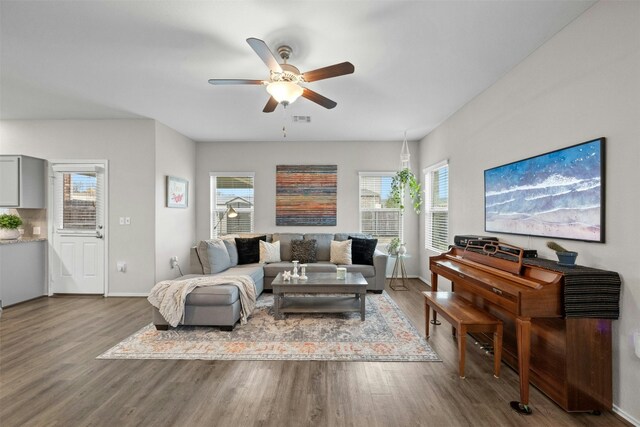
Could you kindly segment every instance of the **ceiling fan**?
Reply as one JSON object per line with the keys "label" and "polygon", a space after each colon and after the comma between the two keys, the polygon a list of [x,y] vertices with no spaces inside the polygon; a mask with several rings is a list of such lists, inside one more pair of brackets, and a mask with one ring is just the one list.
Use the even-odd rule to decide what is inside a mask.
{"label": "ceiling fan", "polygon": [[256,38],[248,38],[247,42],[268,67],[270,71],[269,80],[227,79],[209,79],[208,82],[213,85],[265,85],[270,97],[262,112],[266,113],[273,112],[279,103],[286,107],[301,96],[328,109],[334,108],[337,103],[301,85],[301,84],[330,78],[353,73],[356,68],[349,62],[340,63],[303,73],[296,67],[287,63],[292,51],[291,47],[285,45],[278,47],[277,51],[284,63],[279,63],[264,41]]}

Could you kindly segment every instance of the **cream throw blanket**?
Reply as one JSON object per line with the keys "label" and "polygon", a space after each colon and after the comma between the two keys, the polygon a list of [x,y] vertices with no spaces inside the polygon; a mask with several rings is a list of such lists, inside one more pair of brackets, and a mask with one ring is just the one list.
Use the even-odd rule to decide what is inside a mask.
{"label": "cream throw blanket", "polygon": [[167,280],[157,283],[152,289],[148,297],[148,301],[159,310],[161,314],[170,325],[174,327],[178,325],[183,319],[185,308],[185,303],[187,295],[197,287],[223,285],[234,285],[238,287],[240,293],[241,313],[240,322],[244,325],[256,306],[256,293],[254,281],[249,275],[237,275],[235,276],[210,276],[198,277],[181,280]]}

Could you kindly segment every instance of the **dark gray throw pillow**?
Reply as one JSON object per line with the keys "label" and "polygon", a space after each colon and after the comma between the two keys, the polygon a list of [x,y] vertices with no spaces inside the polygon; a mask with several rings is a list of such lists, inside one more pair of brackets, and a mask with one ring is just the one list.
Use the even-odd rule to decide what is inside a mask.
{"label": "dark gray throw pillow", "polygon": [[291,259],[300,261],[301,264],[310,263],[316,263],[317,261],[316,253],[317,249],[317,242],[314,238],[309,240],[291,240]]}
{"label": "dark gray throw pillow", "polygon": [[349,236],[349,239],[352,240],[352,264],[373,265],[373,255],[375,251],[377,245],[378,239],[365,239]]}
{"label": "dark gray throw pillow", "polygon": [[235,238],[236,245],[238,254],[238,265],[243,264],[259,263],[259,240],[266,241],[266,236],[262,235],[264,236],[260,236],[249,238]]}

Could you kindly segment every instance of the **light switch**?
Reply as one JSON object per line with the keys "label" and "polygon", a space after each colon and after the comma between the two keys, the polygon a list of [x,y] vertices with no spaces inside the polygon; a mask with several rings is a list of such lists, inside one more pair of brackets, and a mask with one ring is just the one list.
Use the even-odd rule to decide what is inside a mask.
{"label": "light switch", "polygon": [[117,262],[117,271],[120,272],[126,272],[126,262]]}
{"label": "light switch", "polygon": [[33,226],[33,234],[36,235],[40,235],[41,229],[39,226],[35,226],[34,228]]}
{"label": "light switch", "polygon": [[130,225],[131,223],[131,219],[130,217],[126,217],[125,219],[125,223],[126,225]]}
{"label": "light switch", "polygon": [[119,223],[120,225],[124,225],[125,224],[125,220],[124,217],[119,217]]}

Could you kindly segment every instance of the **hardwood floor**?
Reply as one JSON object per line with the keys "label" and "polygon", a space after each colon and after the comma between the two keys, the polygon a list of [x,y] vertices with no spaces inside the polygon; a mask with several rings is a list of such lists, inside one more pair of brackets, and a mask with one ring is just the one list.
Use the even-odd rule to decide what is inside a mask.
{"label": "hardwood floor", "polygon": [[[492,377],[492,356],[486,355],[470,338],[467,344],[466,381],[457,376],[457,346],[448,324],[436,327],[429,341],[444,362],[349,362],[97,360],[98,355],[150,322],[151,308],[145,298],[107,298],[70,296],[40,299],[5,309],[0,320],[0,423],[2,427],[25,426],[409,426],[623,426],[628,424],[609,412],[600,416],[566,413],[533,387],[530,401],[535,413],[527,418],[510,410],[508,402],[518,398],[517,373],[503,365],[501,379]],[[409,292],[387,290],[423,335],[423,300],[419,292],[430,289],[419,280],[411,280]]]}

